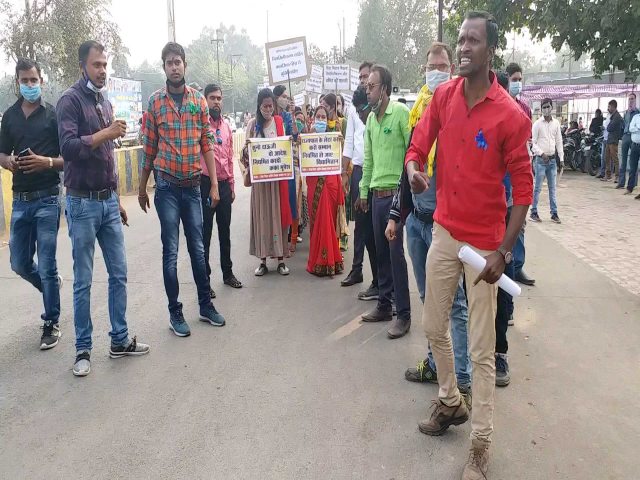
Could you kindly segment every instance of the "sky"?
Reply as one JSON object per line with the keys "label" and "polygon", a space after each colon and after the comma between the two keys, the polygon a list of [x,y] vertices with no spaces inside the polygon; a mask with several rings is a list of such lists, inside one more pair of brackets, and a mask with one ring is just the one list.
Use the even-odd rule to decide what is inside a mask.
{"label": "sky", "polygon": [[[174,0],[176,24],[176,40],[186,46],[199,36],[203,26],[216,27],[223,23],[228,26],[235,25],[238,31],[245,29],[255,45],[263,46],[267,39],[267,8],[269,20],[269,40],[273,41],[306,35],[308,44],[313,43],[327,51],[340,42],[339,24],[342,29],[342,18],[345,18],[346,46],[353,45],[356,34],[360,0],[323,0],[320,7],[310,8],[307,0],[274,0],[265,2],[256,0],[199,0]],[[129,65],[136,66],[146,59],[155,62],[159,59],[161,50],[168,39],[167,16],[167,0],[111,0],[112,17],[120,25],[120,32],[125,44],[130,49]],[[1,54],[0,71],[12,71],[13,65],[6,63],[6,56]],[[9,0],[16,6],[22,6],[25,0]]]}

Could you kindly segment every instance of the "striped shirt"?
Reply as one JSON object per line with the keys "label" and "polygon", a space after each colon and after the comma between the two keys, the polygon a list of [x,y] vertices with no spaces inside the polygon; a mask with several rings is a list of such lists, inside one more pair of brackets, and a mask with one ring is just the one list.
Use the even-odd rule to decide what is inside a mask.
{"label": "striped shirt", "polygon": [[143,168],[149,171],[154,168],[180,179],[190,178],[199,175],[201,171],[200,153],[207,153],[213,149],[209,138],[209,115],[208,108],[205,98],[195,89],[185,86],[182,105],[179,110],[165,87],[152,94],[149,101],[144,132],[144,153]]}

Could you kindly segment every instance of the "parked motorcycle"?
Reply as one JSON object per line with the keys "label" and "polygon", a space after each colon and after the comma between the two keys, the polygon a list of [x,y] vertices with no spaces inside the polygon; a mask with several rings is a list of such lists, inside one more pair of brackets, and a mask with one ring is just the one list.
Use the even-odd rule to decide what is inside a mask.
{"label": "parked motorcycle", "polygon": [[584,163],[583,163],[591,176],[595,176],[599,172],[601,165],[601,157],[603,137],[596,137],[596,135],[592,133],[587,133],[582,140],[581,146],[582,154],[584,158]]}
{"label": "parked motorcycle", "polygon": [[574,171],[580,169],[584,172],[584,167],[585,159],[581,148],[582,138],[582,130],[578,129],[570,129],[565,132],[563,140],[564,162]]}

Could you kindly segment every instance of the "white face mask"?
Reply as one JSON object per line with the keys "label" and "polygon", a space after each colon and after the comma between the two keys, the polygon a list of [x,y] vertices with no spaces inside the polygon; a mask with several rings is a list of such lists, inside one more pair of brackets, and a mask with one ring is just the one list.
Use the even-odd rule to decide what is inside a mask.
{"label": "white face mask", "polygon": [[448,72],[442,72],[438,70],[432,70],[426,72],[426,83],[431,93],[434,93],[437,87],[441,84],[449,80],[450,76]]}
{"label": "white face mask", "polygon": [[288,99],[283,97],[279,97],[277,100],[277,104],[280,109],[285,110],[286,110],[289,104],[289,100]]}

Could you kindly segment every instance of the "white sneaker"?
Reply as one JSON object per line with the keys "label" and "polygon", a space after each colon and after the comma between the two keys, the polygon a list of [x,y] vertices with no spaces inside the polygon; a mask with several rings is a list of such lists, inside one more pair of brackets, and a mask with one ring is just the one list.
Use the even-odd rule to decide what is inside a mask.
{"label": "white sneaker", "polygon": [[81,376],[79,377],[87,376],[90,372],[90,351],[82,351],[77,354],[75,364],[74,362],[73,371],[74,376]]}
{"label": "white sneaker", "polygon": [[283,263],[280,263],[277,268],[277,270],[279,274],[284,276],[289,275],[290,271],[288,267]]}

